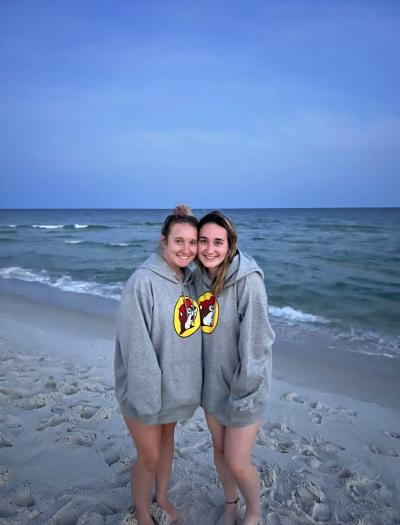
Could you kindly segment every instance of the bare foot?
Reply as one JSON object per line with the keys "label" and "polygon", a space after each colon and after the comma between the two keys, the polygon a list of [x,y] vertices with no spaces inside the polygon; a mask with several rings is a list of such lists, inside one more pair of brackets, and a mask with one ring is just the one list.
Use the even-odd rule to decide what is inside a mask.
{"label": "bare foot", "polygon": [[225,504],[225,507],[223,513],[219,519],[217,523],[219,525],[234,525],[239,512],[239,510],[240,506],[239,501],[234,504],[233,503]]}
{"label": "bare foot", "polygon": [[137,512],[138,525],[154,525],[154,522],[152,518],[149,513],[139,515]]}
{"label": "bare foot", "polygon": [[246,512],[243,523],[243,525],[262,525],[262,521],[260,515],[248,515],[247,512]]}
{"label": "bare foot", "polygon": [[167,499],[157,499],[157,502],[160,507],[167,513],[172,524],[179,524],[181,517],[177,510],[171,502]]}

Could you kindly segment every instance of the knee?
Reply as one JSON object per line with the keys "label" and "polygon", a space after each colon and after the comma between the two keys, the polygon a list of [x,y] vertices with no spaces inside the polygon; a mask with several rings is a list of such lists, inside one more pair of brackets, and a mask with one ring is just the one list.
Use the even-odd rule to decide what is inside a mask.
{"label": "knee", "polygon": [[160,458],[160,456],[158,452],[154,452],[150,453],[147,453],[140,455],[137,459],[149,473],[156,473],[159,464]]}
{"label": "knee", "polygon": [[246,461],[241,458],[236,458],[225,456],[225,460],[228,467],[235,479],[243,479],[247,475],[248,469],[250,466],[249,462]]}

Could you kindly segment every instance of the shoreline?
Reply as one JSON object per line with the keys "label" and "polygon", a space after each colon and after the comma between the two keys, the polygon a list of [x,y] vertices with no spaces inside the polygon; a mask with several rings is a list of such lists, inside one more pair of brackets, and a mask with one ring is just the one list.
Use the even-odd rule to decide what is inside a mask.
{"label": "shoreline", "polygon": [[[131,505],[129,486],[130,469],[136,455],[114,397],[113,384],[114,322],[112,315],[85,311],[58,304],[42,302],[17,295],[0,293],[0,353],[1,359],[0,390],[0,523],[33,524],[76,523],[80,525],[134,525],[136,520],[128,513]],[[253,460],[260,474],[262,512],[265,525],[328,523],[389,525],[400,521],[400,480],[398,474],[400,463],[400,425],[395,400],[399,387],[393,383],[394,368],[390,359],[382,360],[380,372],[374,377],[375,358],[335,348],[326,350],[317,336],[307,334],[297,342],[290,339],[296,336],[287,331],[279,336],[275,346],[272,396],[254,448]],[[209,525],[216,522],[224,498],[213,465],[210,437],[200,408],[193,418],[177,425],[173,472],[170,487],[171,498],[183,514],[187,525]],[[359,401],[369,393],[369,401]]]}
{"label": "shoreline", "polygon": [[[288,381],[296,385],[348,396],[361,401],[373,402],[400,411],[400,359],[377,354],[369,355],[353,350],[342,341],[333,341],[316,331],[308,333],[303,331],[300,336],[296,327],[271,318],[271,323],[277,335],[273,351],[273,374],[274,378]],[[16,317],[19,308],[36,311],[35,305],[40,304],[41,309],[49,314],[56,314],[62,325],[65,316],[70,316],[71,320],[86,316],[89,324],[93,323],[101,333],[113,343],[115,330],[115,319],[118,308],[118,300],[73,292],[67,292],[36,283],[0,280],[0,301],[8,298],[10,307]],[[92,328],[87,337],[92,333]],[[329,369],[329,374],[324,373]]]}

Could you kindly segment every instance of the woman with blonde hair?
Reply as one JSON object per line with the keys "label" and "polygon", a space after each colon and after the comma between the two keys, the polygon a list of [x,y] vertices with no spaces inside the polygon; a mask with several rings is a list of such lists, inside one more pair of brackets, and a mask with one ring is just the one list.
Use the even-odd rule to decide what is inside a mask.
{"label": "woman with blonde hair", "polygon": [[251,462],[251,453],[255,438],[265,411],[271,380],[272,359],[271,347],[275,337],[269,323],[267,311],[267,299],[262,271],[253,259],[237,248],[237,235],[233,223],[220,211],[214,211],[204,216],[199,222],[198,255],[199,269],[194,277],[198,298],[203,339],[203,375],[202,404],[212,438],[215,464],[222,483],[225,497],[225,507],[219,522],[224,525],[234,525],[239,509],[239,491],[245,500],[246,510],[243,525],[256,525],[260,518],[260,481],[257,471]]}
{"label": "woman with blonde hair", "polygon": [[136,511],[139,525],[153,525],[148,504],[154,481],[156,485],[156,500],[163,510],[167,512],[172,523],[179,522],[179,514],[168,498],[167,493],[174,451],[174,432],[177,421],[190,418],[200,403],[202,379],[200,318],[194,290],[192,273],[188,267],[197,255],[197,220],[191,213],[190,208],[180,204],[165,219],[161,232],[160,252],[155,252],[135,271],[126,284],[121,299],[117,323],[117,334],[115,354],[115,376],[116,396],[137,452],[137,458],[132,471],[132,496]]}

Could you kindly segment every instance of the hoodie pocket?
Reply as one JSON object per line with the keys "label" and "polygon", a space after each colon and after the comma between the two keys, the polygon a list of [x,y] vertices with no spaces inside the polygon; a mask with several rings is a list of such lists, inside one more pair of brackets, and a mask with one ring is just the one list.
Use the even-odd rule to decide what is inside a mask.
{"label": "hoodie pocket", "polygon": [[162,371],[162,412],[171,412],[182,408],[196,406],[200,405],[202,381],[202,365],[199,360],[198,362],[185,362],[178,364],[166,364]]}
{"label": "hoodie pocket", "polygon": [[204,372],[204,381],[202,395],[202,405],[207,410],[213,410],[226,407],[230,393],[230,387],[225,378],[221,366],[215,365],[207,368]]}

